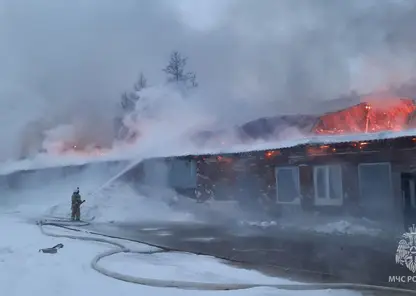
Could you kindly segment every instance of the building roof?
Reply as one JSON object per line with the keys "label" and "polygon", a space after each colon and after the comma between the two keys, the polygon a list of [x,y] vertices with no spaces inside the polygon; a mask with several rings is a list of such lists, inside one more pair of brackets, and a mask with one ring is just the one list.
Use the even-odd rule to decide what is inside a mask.
{"label": "building roof", "polygon": [[285,136],[284,132],[291,129],[296,130],[298,133],[306,135],[309,134],[313,127],[316,123],[318,119],[318,116],[308,115],[286,115],[282,116],[265,117],[246,123],[239,127],[239,130],[241,135],[255,140],[260,139],[267,140],[280,138]]}
{"label": "building roof", "polygon": [[[281,115],[270,117],[264,117],[250,121],[240,126],[235,127],[233,131],[243,143],[255,140],[277,141],[281,142],[290,139],[312,139],[319,135],[326,135],[326,137],[345,136],[349,138],[369,133],[375,133],[379,136],[388,131],[397,132],[416,127],[416,105],[410,93],[416,94],[416,84],[398,89],[393,96],[391,93],[377,93],[361,96],[354,94],[330,101],[317,104],[317,109],[322,111],[318,114]],[[196,137],[200,140],[200,144],[210,139],[222,138],[226,134],[226,130],[219,131],[206,131],[198,133]]]}
{"label": "building roof", "polygon": [[403,130],[408,128],[409,119],[416,109],[415,103],[412,99],[404,98],[387,97],[382,100],[375,100],[370,96],[360,103],[351,107],[335,112],[325,114],[321,116],[312,131],[313,134],[341,134],[364,133],[379,132],[392,130],[397,131]]}
{"label": "building roof", "polygon": [[416,129],[408,129],[410,130],[398,131],[391,131],[372,133],[366,133],[343,135],[320,135],[309,137],[305,137],[297,139],[265,142],[254,145],[244,145],[244,144],[233,146],[232,148],[218,149],[206,154],[217,154],[238,153],[254,151],[260,151],[285,149],[303,145],[326,145],[343,143],[358,142],[381,141],[385,140],[402,138],[413,137],[416,139]]}

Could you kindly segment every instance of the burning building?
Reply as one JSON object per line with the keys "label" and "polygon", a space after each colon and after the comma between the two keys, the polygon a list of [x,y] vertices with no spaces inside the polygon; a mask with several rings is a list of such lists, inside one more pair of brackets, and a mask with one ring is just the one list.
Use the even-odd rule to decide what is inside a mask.
{"label": "burning building", "polygon": [[[240,145],[241,150],[211,154],[152,159],[146,160],[129,172],[132,178],[148,185],[166,186],[203,203],[200,207],[190,207],[198,213],[197,209],[211,209],[218,221],[228,215],[227,225],[233,222],[250,221],[269,218],[275,223],[269,229],[264,228],[261,221],[253,231],[253,224],[245,223],[241,226],[257,234],[251,238],[259,241],[256,245],[276,248],[280,251],[273,259],[276,264],[289,270],[306,270],[333,276],[345,282],[385,283],[391,274],[409,275],[409,271],[396,263],[394,257],[400,237],[410,224],[416,224],[416,150],[415,101],[406,97],[375,99],[371,96],[338,101],[334,109],[328,102],[322,109],[328,112],[312,116],[284,116],[260,119],[238,127],[248,145]],[[286,130],[298,131],[295,136],[286,137]],[[254,144],[250,140],[266,139],[263,144]],[[216,136],[210,133],[211,140]]]}
{"label": "burning building", "polygon": [[[416,105],[413,99],[408,98],[384,96],[376,99],[372,96],[366,96],[351,104],[353,100],[348,100],[350,106],[316,116],[300,116],[298,122],[294,116],[287,116],[274,119],[275,125],[270,128],[271,119],[257,121],[263,125],[269,125],[267,129],[259,129],[264,133],[258,137],[269,138],[288,126],[302,130],[303,137],[264,145],[256,149],[251,148],[238,153],[223,153],[219,155],[197,155],[159,160],[166,162],[171,169],[166,183],[181,192],[197,199],[234,200],[242,205],[249,203],[257,206],[266,205],[265,209],[280,217],[297,214],[314,213],[325,215],[337,214],[364,218],[391,224],[401,228],[415,222],[416,214],[416,144],[415,115]],[[241,126],[241,133],[254,138],[254,134],[258,135],[255,122]],[[173,165],[174,161],[188,164],[183,166]]]}

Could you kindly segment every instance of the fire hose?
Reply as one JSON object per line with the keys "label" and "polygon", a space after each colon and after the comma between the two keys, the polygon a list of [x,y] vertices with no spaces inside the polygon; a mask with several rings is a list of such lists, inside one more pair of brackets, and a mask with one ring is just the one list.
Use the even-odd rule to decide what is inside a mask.
{"label": "fire hose", "polygon": [[[341,290],[372,291],[382,291],[390,293],[402,293],[406,295],[416,295],[416,290],[411,290],[384,286],[349,283],[313,283],[273,284],[239,283],[214,283],[190,281],[165,280],[140,277],[122,274],[108,269],[99,264],[102,259],[120,253],[147,254],[153,254],[165,252],[186,252],[184,251],[140,241],[126,239],[121,237],[111,236],[90,231],[86,231],[76,227],[80,227],[89,225],[91,221],[73,223],[69,220],[55,218],[38,221],[37,223],[40,229],[41,233],[47,236],[58,238],[62,238],[105,243],[115,247],[111,250],[97,254],[91,261],[91,268],[100,273],[111,278],[131,283],[155,287],[172,288],[213,291],[238,290],[262,287],[274,288],[282,290],[295,290],[299,291],[332,289]],[[126,247],[121,243],[110,240],[111,238],[121,240],[139,243],[154,248],[153,250],[143,251],[132,250]],[[92,236],[52,233],[45,230],[44,226],[50,226],[57,227],[76,232],[83,232]]]}

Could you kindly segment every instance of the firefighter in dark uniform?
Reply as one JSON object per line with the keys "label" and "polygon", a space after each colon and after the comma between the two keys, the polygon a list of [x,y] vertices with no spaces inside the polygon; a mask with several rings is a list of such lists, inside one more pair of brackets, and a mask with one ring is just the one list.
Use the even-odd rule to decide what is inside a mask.
{"label": "firefighter in dark uniform", "polygon": [[79,187],[77,187],[77,189],[73,192],[72,196],[71,209],[71,220],[74,221],[80,221],[80,208],[81,204],[85,202],[85,200],[81,200],[81,196],[79,192]]}

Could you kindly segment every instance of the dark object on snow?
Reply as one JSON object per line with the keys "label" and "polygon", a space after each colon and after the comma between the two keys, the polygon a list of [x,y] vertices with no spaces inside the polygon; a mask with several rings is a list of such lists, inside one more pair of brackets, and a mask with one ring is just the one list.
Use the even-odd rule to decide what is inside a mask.
{"label": "dark object on snow", "polygon": [[80,207],[85,201],[86,200],[81,200],[81,196],[79,192],[79,187],[77,187],[77,188],[73,193],[71,199],[71,220],[76,221],[80,221],[80,217],[81,213],[80,211]]}
{"label": "dark object on snow", "polygon": [[64,245],[60,243],[60,244],[55,245],[54,247],[41,249],[40,248],[39,252],[51,254],[53,254],[57,253],[58,249],[64,248],[63,247]]}

